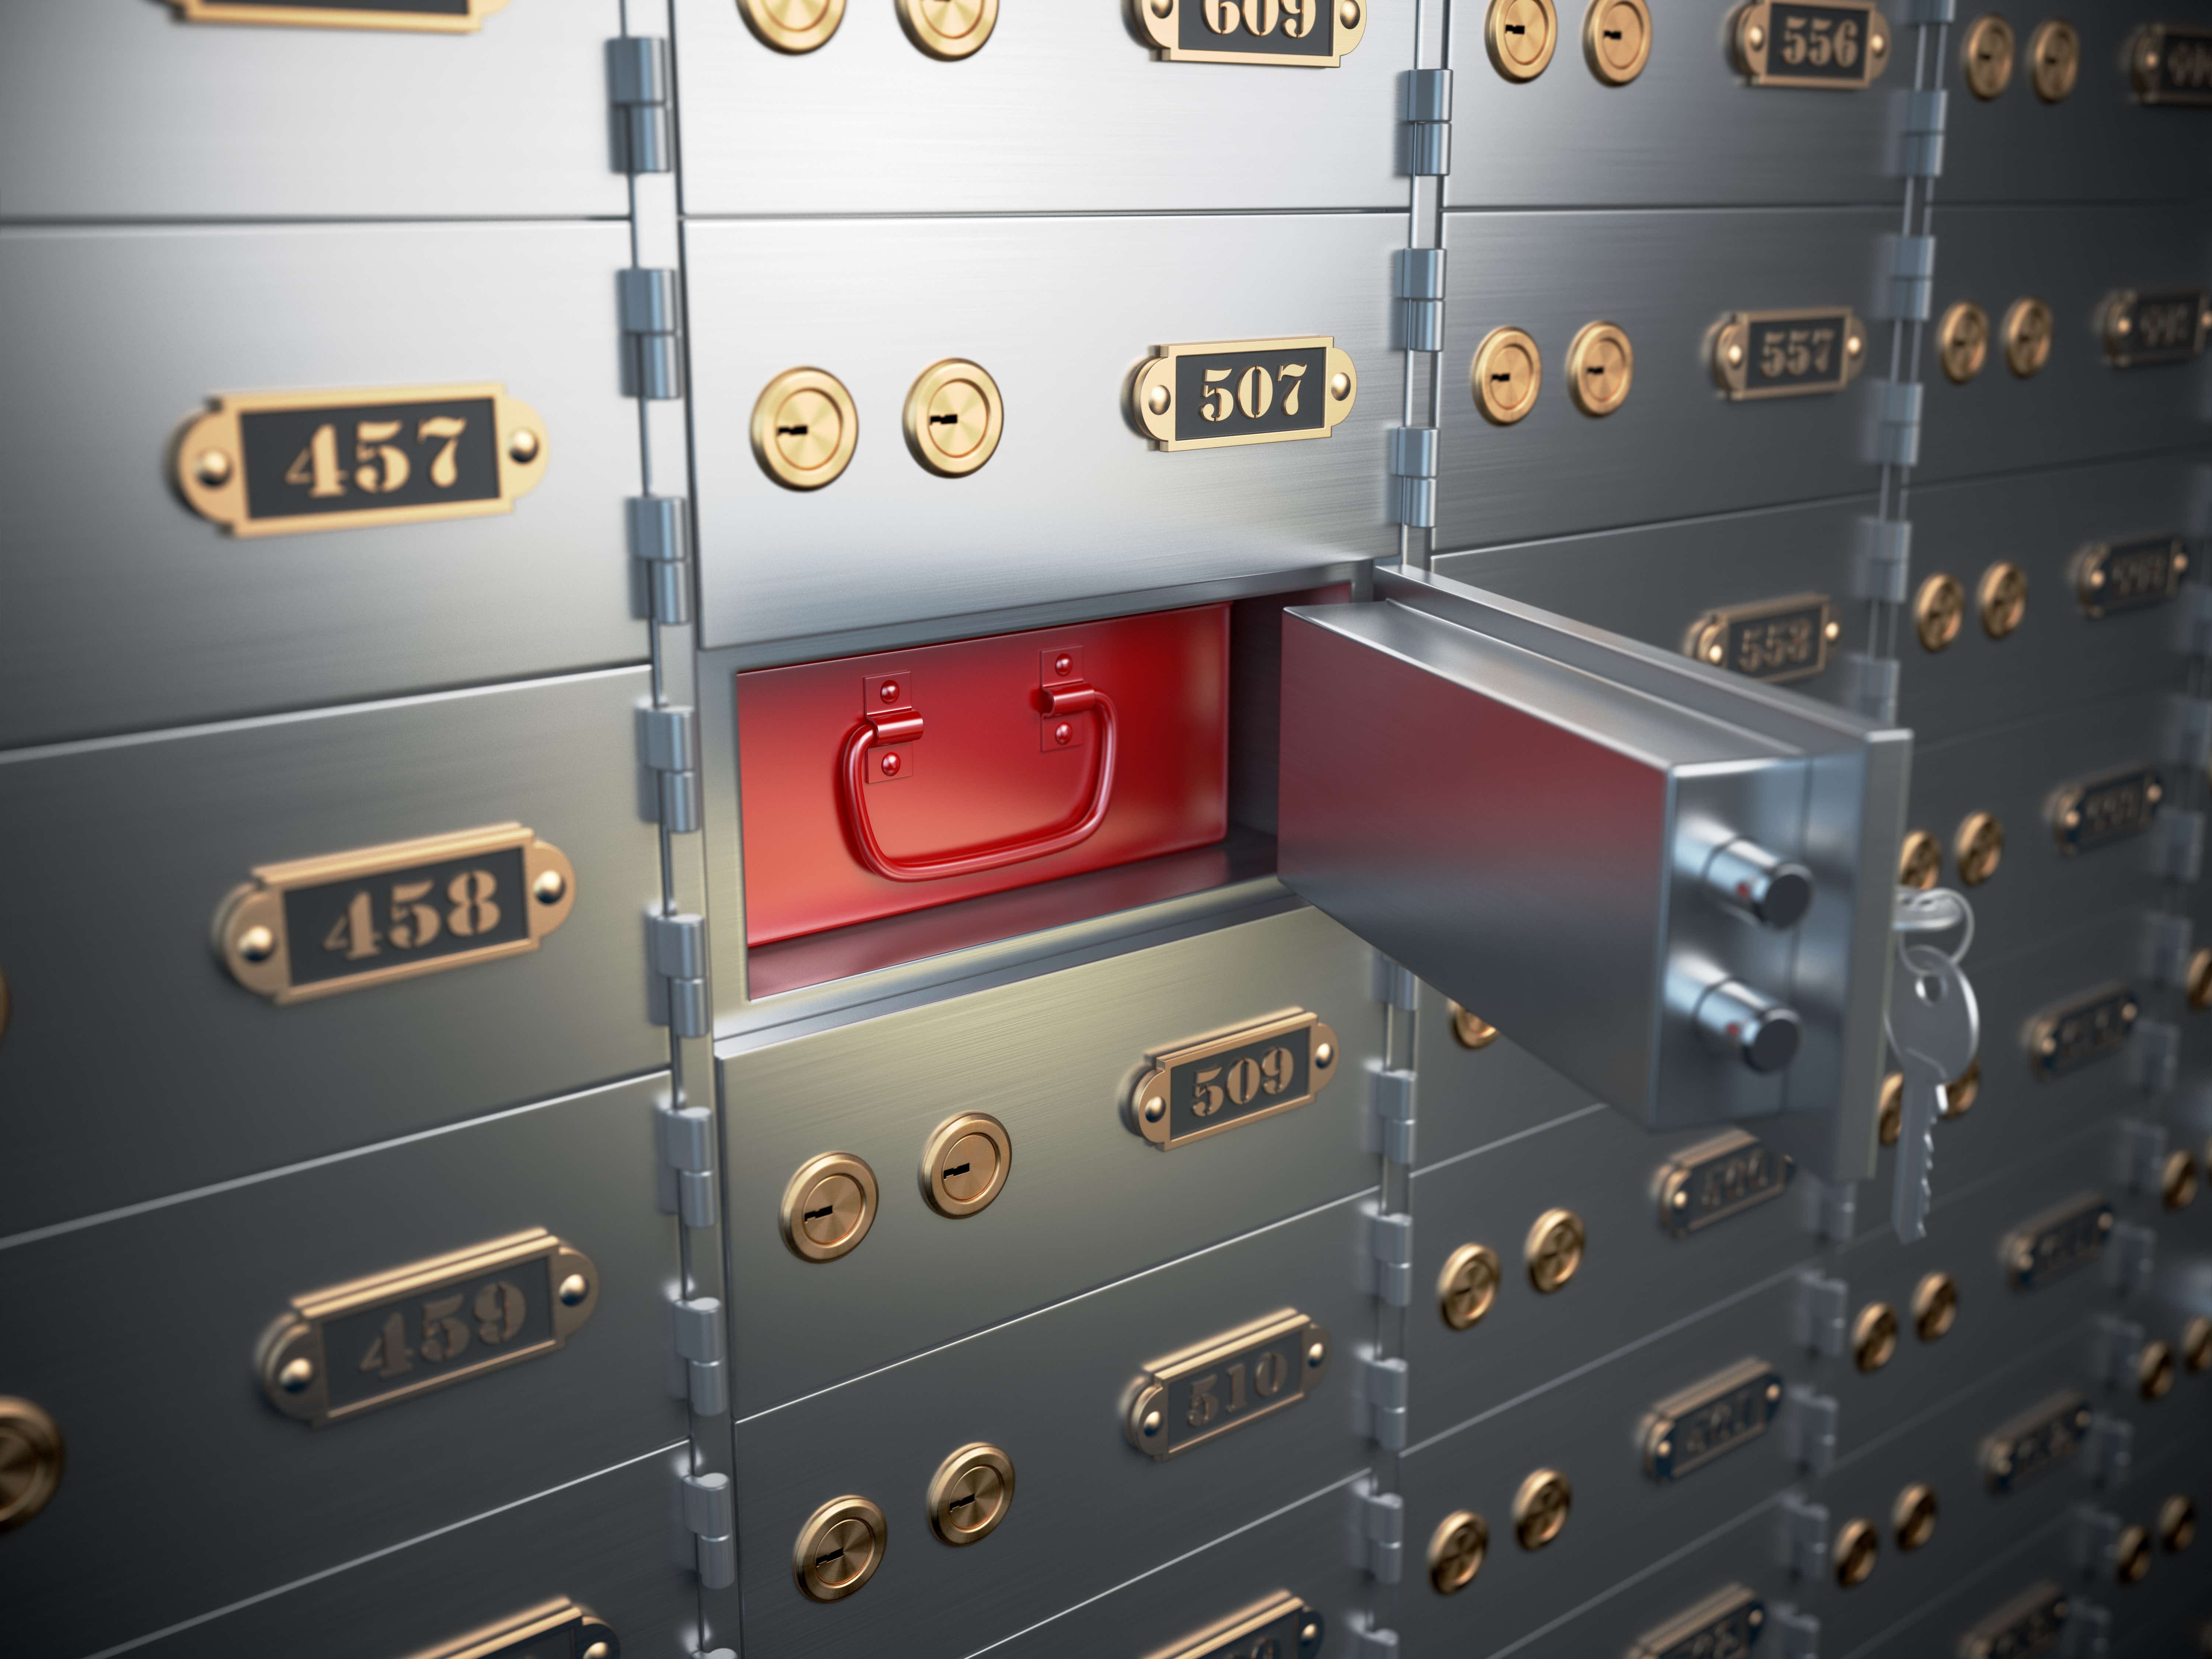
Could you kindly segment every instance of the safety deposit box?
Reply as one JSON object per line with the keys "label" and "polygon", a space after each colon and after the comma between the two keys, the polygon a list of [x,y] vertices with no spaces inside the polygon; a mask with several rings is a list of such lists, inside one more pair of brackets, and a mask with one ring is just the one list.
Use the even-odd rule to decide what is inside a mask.
{"label": "safety deposit box", "polygon": [[736,678],[748,943],[758,945],[1210,843],[1226,833],[1228,606],[1219,605],[741,673]]}

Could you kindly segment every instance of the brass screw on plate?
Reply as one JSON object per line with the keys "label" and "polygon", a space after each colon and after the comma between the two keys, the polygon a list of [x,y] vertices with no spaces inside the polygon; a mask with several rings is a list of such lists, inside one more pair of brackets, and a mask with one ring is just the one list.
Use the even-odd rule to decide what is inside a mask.
{"label": "brass screw on plate", "polygon": [[264,926],[256,925],[246,929],[239,935],[236,947],[240,957],[250,962],[264,962],[274,954],[276,942],[272,930]]}
{"label": "brass screw on plate", "polygon": [[1917,591],[1912,606],[1916,635],[1923,649],[1932,653],[1942,651],[1956,640],[1962,626],[1965,611],[1965,592],[1957,579],[1945,573],[1936,573],[1924,579]]}
{"label": "brass screw on plate", "polygon": [[1532,1551],[1544,1547],[1559,1536],[1566,1523],[1571,1504],[1571,1487],[1565,1477],[1554,1469],[1540,1468],[1525,1478],[1517,1489],[1512,1510],[1516,1539],[1523,1549]]}
{"label": "brass screw on plate", "polygon": [[225,452],[210,449],[199,454],[196,459],[194,470],[195,476],[201,483],[210,488],[219,487],[228,482],[233,472],[233,459]]}
{"label": "brass screw on plate", "polygon": [[1565,1287],[1574,1278],[1583,1259],[1587,1236],[1582,1218],[1570,1209],[1554,1208],[1543,1212],[1530,1228],[1524,1244],[1525,1267],[1534,1287],[1541,1293],[1553,1293]]}
{"label": "brass screw on plate", "polygon": [[2001,823],[1991,813],[1977,811],[1962,820],[1954,841],[1954,858],[1962,883],[1972,887],[1984,884],[1996,872],[2001,865],[2005,839]]}
{"label": "brass screw on plate", "polygon": [[1467,1330],[1480,1321],[1493,1306],[1502,1278],[1501,1266],[1496,1252],[1482,1243],[1468,1243],[1455,1249],[1446,1260],[1438,1277],[1437,1291],[1441,1316],[1450,1329]]}
{"label": "brass screw on plate", "polygon": [[1933,1489],[1923,1483],[1913,1483],[1900,1490],[1892,1510],[1893,1535],[1900,1551],[1907,1553],[1921,1548],[1933,1537],[1938,1516],[1938,1503]]}
{"label": "brass screw on plate", "polygon": [[1923,1341],[1936,1341],[1948,1334],[1956,1322],[1960,1295],[1954,1279],[1947,1273],[1937,1271],[1925,1274],[1916,1285],[1911,1304],[1916,1334]]}
{"label": "brass screw on plate", "polygon": [[1898,1342],[1898,1322],[1893,1309],[1886,1303],[1874,1301],[1863,1309],[1855,1322],[1853,1330],[1853,1355],[1856,1366],[1862,1372],[1870,1373],[1884,1367],[1895,1354]]}
{"label": "brass screw on plate", "polygon": [[1923,890],[1933,888],[1941,876],[1942,845],[1935,836],[1927,831],[1916,830],[1907,833],[1901,845],[1897,880],[1899,884]]}
{"label": "brass screw on plate", "polygon": [[2028,586],[2026,573],[2015,563],[2000,561],[1987,568],[1978,586],[1978,605],[1981,623],[1987,636],[1993,640],[2004,640],[2017,629],[2024,617]]}
{"label": "brass screw on plate", "polygon": [[1862,1518],[1856,1518],[1845,1523],[1837,1534],[1832,1549],[1833,1574],[1839,1588],[1851,1589],[1863,1583],[1873,1572],[1879,1555],[1879,1537],[1874,1524]]}
{"label": "brass screw on plate", "polygon": [[537,458],[540,451],[541,441],[538,433],[529,428],[519,428],[510,434],[507,451],[510,459],[520,465],[527,465]]}
{"label": "brass screw on plate", "polygon": [[1452,1033],[1455,1041],[1462,1046],[1472,1050],[1478,1050],[1487,1047],[1496,1041],[1499,1034],[1497,1028],[1471,1012],[1455,1001],[1449,1005]]}
{"label": "brass screw on plate", "polygon": [[572,1307],[579,1305],[586,1299],[590,1292],[590,1283],[581,1273],[572,1273],[563,1278],[556,1290],[556,1296],[563,1305]]}
{"label": "brass screw on plate", "polygon": [[286,1363],[277,1373],[277,1382],[285,1392],[294,1394],[303,1392],[314,1380],[315,1368],[312,1361],[303,1356],[295,1358]]}
{"label": "brass screw on plate", "polygon": [[1433,1531],[1428,1550],[1429,1577],[1432,1586],[1439,1594],[1449,1595],[1465,1588],[1479,1574],[1486,1555],[1488,1535],[1486,1522],[1480,1514],[1462,1510],[1449,1514]]}
{"label": "brass screw on plate", "polygon": [[565,894],[567,888],[565,878],[559,871],[545,870],[537,877],[532,886],[532,896],[542,902],[550,904],[558,902]]}

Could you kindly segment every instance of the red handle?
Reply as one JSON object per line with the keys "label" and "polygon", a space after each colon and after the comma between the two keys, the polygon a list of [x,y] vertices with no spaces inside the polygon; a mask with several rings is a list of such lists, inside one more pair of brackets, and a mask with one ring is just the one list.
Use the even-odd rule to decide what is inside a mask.
{"label": "red handle", "polygon": [[1045,689],[1048,717],[1091,711],[1097,716],[1100,756],[1089,803],[1077,816],[1060,825],[1026,836],[975,846],[919,859],[899,859],[887,853],[878,840],[867,815],[865,766],[869,748],[882,742],[919,738],[922,732],[922,717],[915,714],[863,717],[845,739],[839,773],[842,787],[841,810],[860,862],[880,877],[906,882],[933,880],[984,872],[1057,854],[1086,841],[1102,824],[1109,808],[1116,761],[1116,730],[1112,701],[1103,692],[1085,684]]}

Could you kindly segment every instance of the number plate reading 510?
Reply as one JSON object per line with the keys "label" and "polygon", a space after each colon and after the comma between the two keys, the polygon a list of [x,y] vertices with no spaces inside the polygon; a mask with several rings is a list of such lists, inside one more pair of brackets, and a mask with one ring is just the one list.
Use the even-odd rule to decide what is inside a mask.
{"label": "number plate reading 510", "polygon": [[1145,433],[1163,450],[1177,451],[1327,437],[1350,413],[1357,397],[1357,373],[1348,354],[1334,347],[1331,337],[1302,337],[1167,346],[1142,367],[1135,376],[1133,392],[1136,416]]}
{"label": "number plate reading 510", "polygon": [[1133,1095],[1135,1125],[1145,1139],[1164,1151],[1307,1103],[1332,1080],[1340,1055],[1336,1033],[1310,1012],[1296,1012],[1157,1054]]}
{"label": "number plate reading 510", "polygon": [[1810,309],[1735,313],[1724,319],[1714,336],[1714,374],[1729,399],[1737,401],[1841,392],[1865,364],[1867,336],[1864,325],[1849,307]]}
{"label": "number plate reading 510", "polygon": [[1293,1310],[1288,1310],[1146,1367],[1132,1391],[1125,1425],[1131,1443],[1157,1459],[1164,1459],[1301,1401],[1325,1370],[1330,1352],[1328,1335],[1316,1322]]}

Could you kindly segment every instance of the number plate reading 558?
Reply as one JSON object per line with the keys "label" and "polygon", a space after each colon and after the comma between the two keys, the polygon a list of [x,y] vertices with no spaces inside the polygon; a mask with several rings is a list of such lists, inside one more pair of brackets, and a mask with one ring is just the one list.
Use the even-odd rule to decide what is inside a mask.
{"label": "number plate reading 558", "polygon": [[1166,1458],[1301,1401],[1325,1370],[1330,1352],[1328,1335],[1316,1322],[1292,1310],[1287,1310],[1146,1367],[1133,1389],[1125,1420],[1131,1444],[1157,1459]]}
{"label": "number plate reading 558", "polygon": [[1133,386],[1134,411],[1146,434],[1163,450],[1177,451],[1327,437],[1351,411],[1357,397],[1357,372],[1348,354],[1334,347],[1331,337],[1304,337],[1167,346],[1138,371]]}

